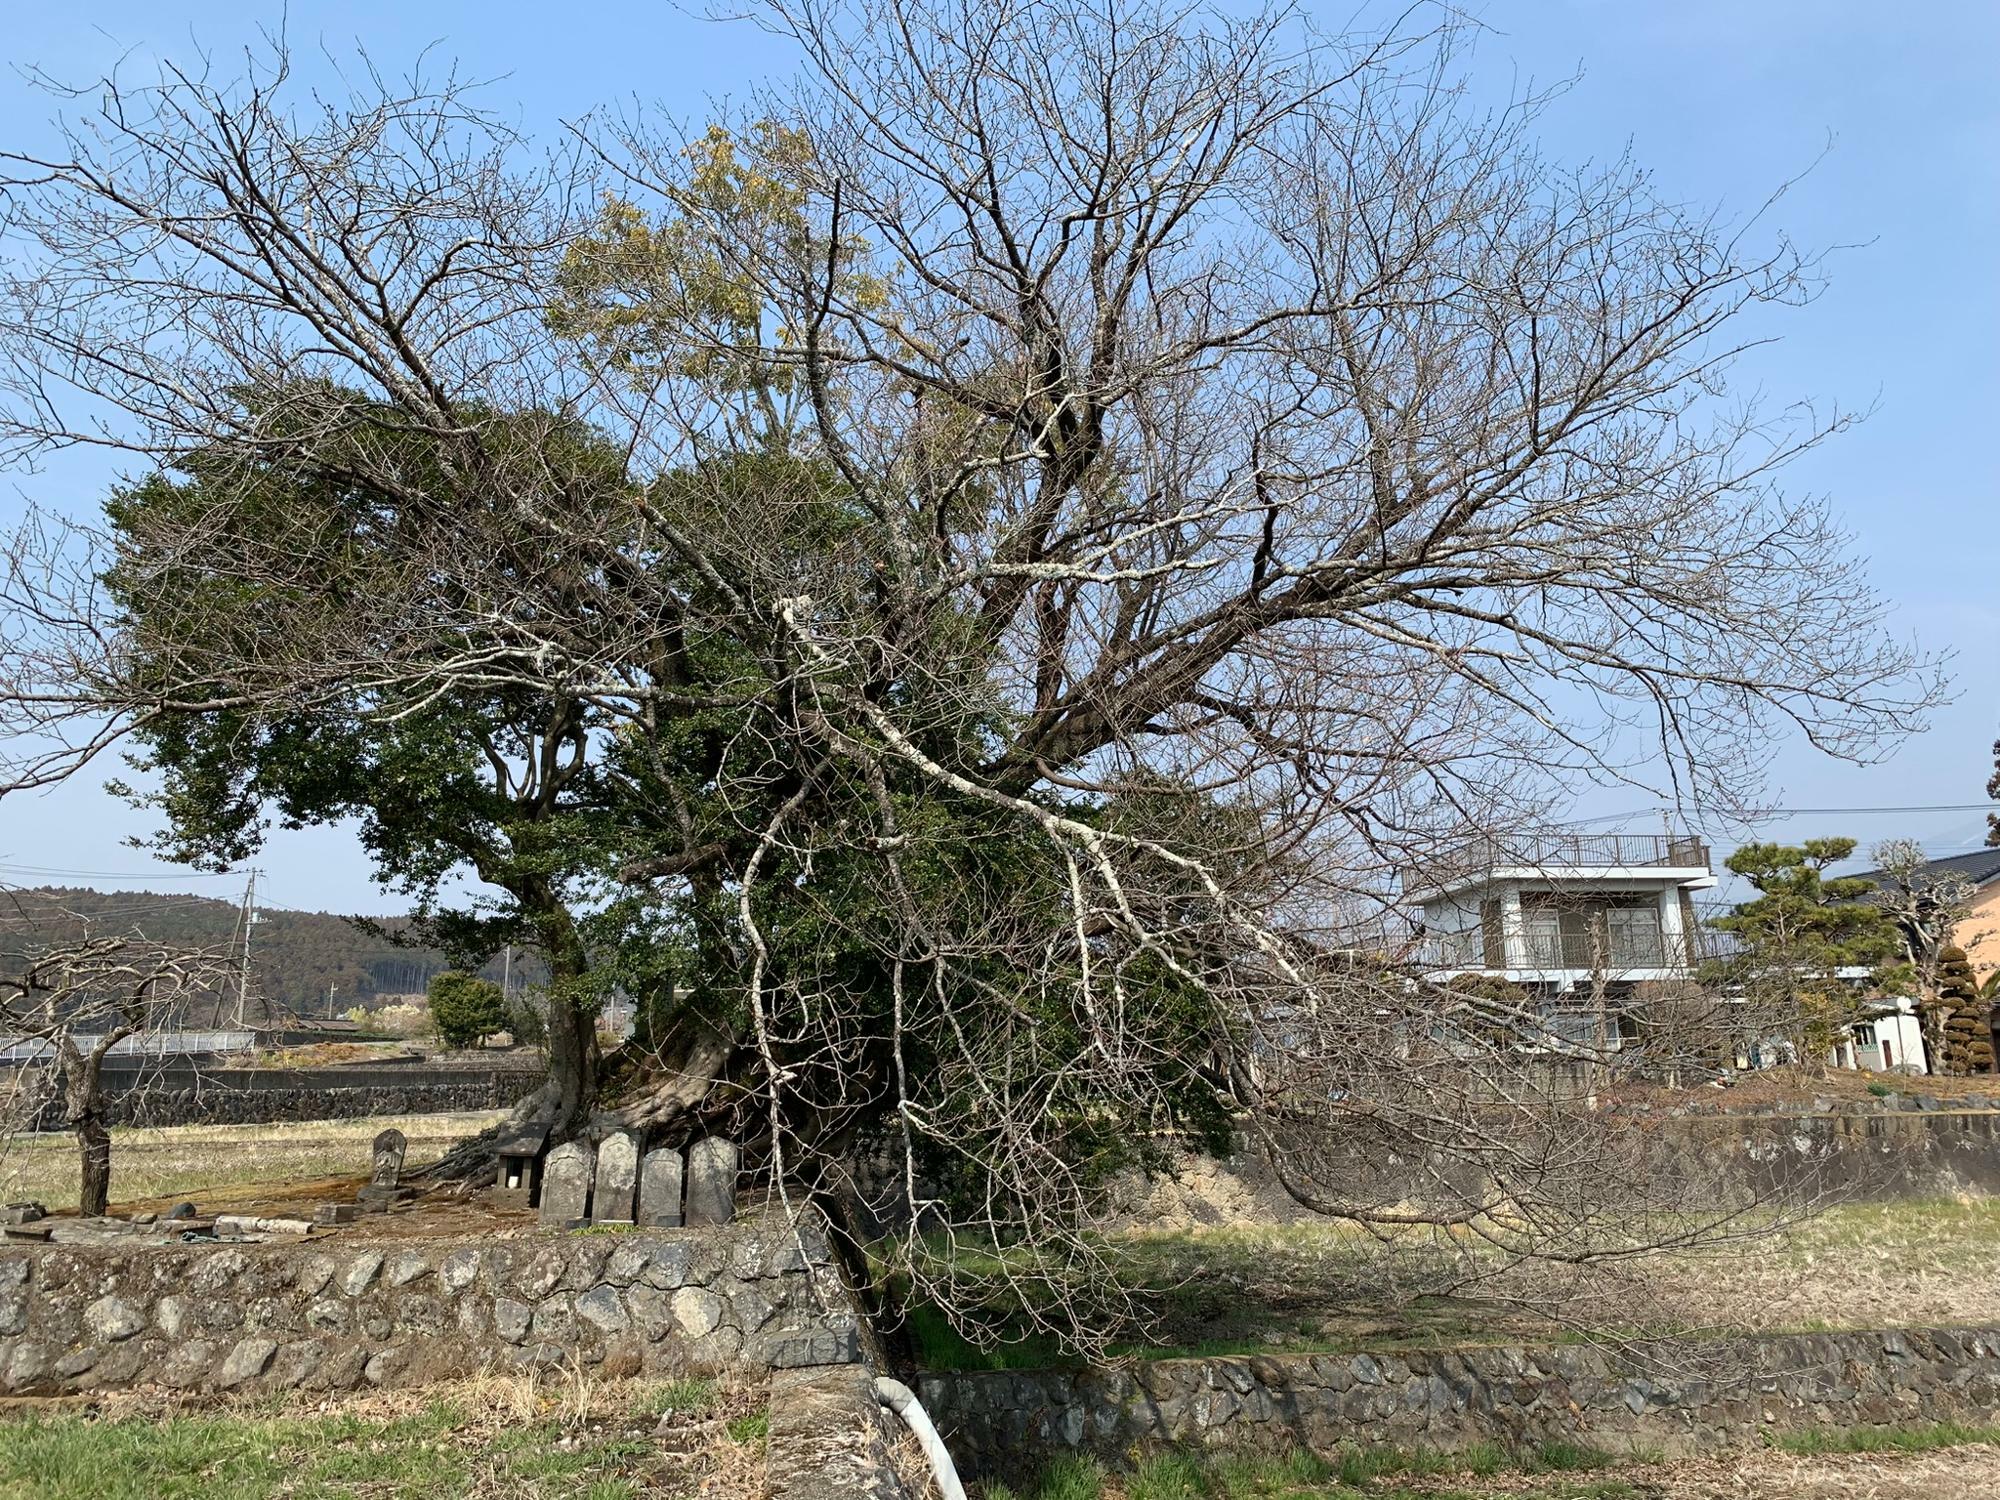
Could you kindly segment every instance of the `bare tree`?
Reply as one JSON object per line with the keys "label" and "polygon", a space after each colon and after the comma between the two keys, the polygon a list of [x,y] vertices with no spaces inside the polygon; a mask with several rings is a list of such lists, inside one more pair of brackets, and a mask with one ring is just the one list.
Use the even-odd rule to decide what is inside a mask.
{"label": "bare tree", "polygon": [[[883,1185],[853,1163],[884,1155],[903,1206],[938,1233],[905,1242],[914,1280],[960,1274],[953,1239],[1029,1243],[994,1273],[1030,1305],[1092,1241],[1099,1186],[1161,1134],[1262,1143],[1302,1201],[1374,1226],[1486,1225],[1505,1259],[1632,1255],[1660,1220],[1610,1203],[1659,1188],[1621,1178],[1608,1130],[1500,1027],[1468,1046],[1398,966],[1337,960],[1339,913],[1394,904],[1397,872],[1470,835],[1506,840],[1584,779],[1645,781],[1725,805],[1753,794],[1766,736],[1786,726],[1845,756],[1916,724],[1939,690],[1932,665],[1897,643],[1826,510],[1776,487],[1776,470],[1843,419],[1783,419],[1720,399],[1743,311],[1811,297],[1819,266],[1776,236],[1663,202],[1630,162],[1570,172],[1533,149],[1534,99],[1482,118],[1459,104],[1455,32],[1328,40],[1282,9],[1227,20],[1131,1],[777,0],[764,17],[803,48],[803,74],[692,137],[646,116],[588,123],[542,158],[455,85],[369,83],[295,111],[282,57],[237,85],[174,70],[144,89],[107,82],[54,156],[7,158],[3,440],[18,457],[100,442],[187,479],[144,531],[22,538],[9,584],[16,785],[66,773],[126,735],[220,715],[404,722],[467,693],[510,693],[586,706],[614,826],[605,949],[692,955],[645,1063],[619,1100],[626,1119],[672,1137],[726,1129],[755,1146],[779,1190],[841,1201]],[[1359,1192],[1346,1162],[1396,1153],[1439,1162],[1437,1201],[1413,1212]],[[269,509],[272,475],[338,499]],[[1687,1202],[1674,1239],[1741,1211]],[[323,586],[363,533],[374,561]]]}
{"label": "bare tree", "polygon": [[1949,952],[1959,945],[1958,930],[1969,916],[1977,887],[1956,873],[1936,869],[1917,841],[1899,838],[1875,844],[1869,852],[1883,878],[1877,881],[1872,899],[1889,913],[1900,935],[1909,985],[1917,994],[1930,1070],[1943,1072],[1944,1034],[1950,1008],[1942,1002],[1941,976]]}
{"label": "bare tree", "polygon": [[[238,968],[236,954],[163,945],[136,935],[95,935],[75,920],[55,923],[71,932],[26,944],[31,953],[13,973],[0,974],[0,1024],[14,1046],[41,1047],[47,1052],[45,1073],[64,1126],[76,1136],[80,1159],[79,1211],[86,1216],[102,1216],[109,1202],[113,1147],[107,1123],[103,1071],[106,1060],[122,1041],[179,1022],[193,999],[216,996]],[[14,1112],[31,1127],[50,1100],[15,1088]],[[25,1059],[16,1075],[17,1085],[34,1073]]]}

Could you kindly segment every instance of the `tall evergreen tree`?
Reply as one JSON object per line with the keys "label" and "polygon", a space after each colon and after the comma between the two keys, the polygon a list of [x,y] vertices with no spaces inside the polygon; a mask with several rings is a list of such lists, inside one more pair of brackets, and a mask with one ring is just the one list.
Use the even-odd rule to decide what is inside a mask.
{"label": "tall evergreen tree", "polygon": [[1828,868],[1852,856],[1857,841],[1839,837],[1809,840],[1798,846],[1763,843],[1744,845],[1727,858],[1726,868],[1747,880],[1759,894],[1713,922],[1715,927],[1736,937],[1739,953],[1711,967],[1710,979],[1739,989],[1750,1002],[1753,1025],[1771,1028],[1794,1044],[1802,1061],[1823,1061],[1846,1036],[1861,1013],[1861,1000],[1892,972],[1900,951],[1898,932],[1890,913],[1870,899],[1876,888],[1868,880],[1827,875]]}

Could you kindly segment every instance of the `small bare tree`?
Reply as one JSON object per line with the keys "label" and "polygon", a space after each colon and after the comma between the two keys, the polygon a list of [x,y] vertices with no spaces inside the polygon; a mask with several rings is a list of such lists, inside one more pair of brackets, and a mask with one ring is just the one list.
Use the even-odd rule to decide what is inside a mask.
{"label": "small bare tree", "polygon": [[1948,952],[1961,944],[1958,932],[1970,914],[1977,887],[1954,872],[1936,870],[1920,844],[1907,838],[1878,842],[1869,852],[1883,878],[1877,882],[1872,899],[1889,913],[1900,935],[1908,984],[1917,997],[1929,1067],[1943,1072],[1944,1034],[1950,1008],[1943,1003],[1941,977]]}
{"label": "small bare tree", "polygon": [[[67,927],[69,934],[10,946],[29,949],[11,972],[0,974],[0,1026],[13,1044],[46,1049],[46,1094],[18,1087],[12,1105],[17,1118],[32,1126],[53,1101],[64,1127],[75,1135],[80,1157],[80,1213],[100,1217],[109,1203],[113,1147],[107,1122],[103,1069],[114,1048],[129,1038],[181,1021],[194,999],[219,995],[239,967],[234,953],[167,946],[136,935],[93,935],[78,921],[55,923],[39,912],[40,925]],[[25,1061],[17,1074],[17,1085],[33,1074]]]}

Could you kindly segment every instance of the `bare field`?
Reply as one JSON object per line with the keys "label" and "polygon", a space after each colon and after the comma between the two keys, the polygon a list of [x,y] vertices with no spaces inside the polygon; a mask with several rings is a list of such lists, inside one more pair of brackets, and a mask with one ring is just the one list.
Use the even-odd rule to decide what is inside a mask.
{"label": "bare field", "polygon": [[[150,1206],[158,1199],[188,1197],[208,1205],[241,1200],[277,1183],[304,1190],[330,1178],[344,1181],[367,1176],[372,1138],[384,1128],[402,1129],[409,1142],[407,1165],[412,1168],[438,1159],[452,1144],[499,1121],[502,1111],[386,1116],[334,1121],[113,1130],[112,1209]],[[77,1145],[67,1133],[12,1137],[0,1144],[0,1201],[38,1200],[52,1210],[75,1207],[78,1193]]]}
{"label": "bare field", "polygon": [[1706,1306],[1719,1326],[1758,1330],[2000,1324],[2000,1200],[1982,1199],[1839,1206],[1767,1240],[1656,1263],[1647,1272],[1665,1300],[1689,1309],[1691,1319]]}

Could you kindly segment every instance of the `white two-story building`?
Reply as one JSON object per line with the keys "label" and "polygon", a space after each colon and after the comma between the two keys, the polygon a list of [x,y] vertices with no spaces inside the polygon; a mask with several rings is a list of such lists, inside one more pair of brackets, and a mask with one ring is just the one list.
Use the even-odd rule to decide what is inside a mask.
{"label": "white two-story building", "polygon": [[1405,896],[1422,910],[1428,964],[1442,977],[1467,973],[1493,974],[1532,991],[1562,994],[1606,982],[1619,985],[1687,978],[1700,952],[1694,894],[1716,886],[1706,845],[1697,838],[1673,835],[1559,833],[1472,841],[1405,876]]}
{"label": "white two-story building", "polygon": [[[1505,979],[1538,1000],[1548,1036],[1588,1044],[1603,1025],[1613,1046],[1628,1029],[1628,1006],[1643,984],[1689,980],[1702,959],[1730,949],[1730,939],[1705,926],[1696,896],[1717,886],[1706,844],[1692,835],[1556,832],[1470,841],[1404,876],[1405,898],[1422,912],[1421,965],[1436,980],[1480,974]],[[1914,1008],[1906,996],[1865,1001],[1861,1018],[1829,1061],[1851,1067],[1923,1071],[1924,1054]],[[1747,1040],[1738,1059],[1749,1066],[1759,1054],[1758,1043]],[[1869,973],[1842,970],[1841,977],[1861,987]]]}

